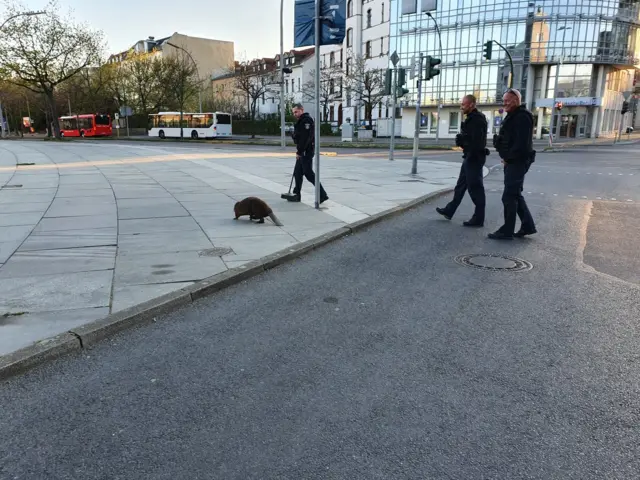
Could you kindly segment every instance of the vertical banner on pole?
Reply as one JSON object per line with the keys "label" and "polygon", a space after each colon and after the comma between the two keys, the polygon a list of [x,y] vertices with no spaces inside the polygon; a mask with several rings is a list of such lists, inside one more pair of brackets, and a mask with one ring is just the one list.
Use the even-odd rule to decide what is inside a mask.
{"label": "vertical banner on pole", "polygon": [[314,134],[315,140],[315,208],[319,210],[320,200],[320,121],[320,46],[325,45],[342,45],[346,32],[346,0],[296,0],[294,15],[294,48],[314,45],[316,58],[314,99],[316,113]]}

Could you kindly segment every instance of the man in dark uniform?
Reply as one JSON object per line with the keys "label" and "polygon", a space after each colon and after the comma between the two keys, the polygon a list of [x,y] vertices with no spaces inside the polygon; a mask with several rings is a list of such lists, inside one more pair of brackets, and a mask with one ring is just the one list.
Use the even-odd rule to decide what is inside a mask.
{"label": "man in dark uniform", "polygon": [[[297,148],[294,172],[295,186],[292,195],[287,196],[287,200],[297,202],[301,202],[301,189],[304,175],[309,182],[315,186],[315,175],[312,168],[315,145],[315,137],[314,120],[309,114],[304,112],[304,107],[300,104],[296,104],[293,109],[293,113],[297,120],[293,134],[293,138]],[[320,187],[320,204],[329,198],[321,184]]]}
{"label": "man in dark uniform", "polygon": [[[534,220],[522,195],[524,178],[535,158],[535,150],[533,150],[533,131],[534,123],[533,116],[521,103],[521,95],[519,91],[514,89],[510,89],[503,95],[503,103],[507,114],[501,126],[499,134],[494,136],[493,143],[501,158],[504,166],[504,191],[502,197],[504,209],[504,225],[495,232],[488,235],[492,239],[510,240],[514,237],[522,237],[537,233]],[[515,233],[516,215],[521,219],[521,229]]]}
{"label": "man in dark uniform", "polygon": [[467,190],[475,206],[475,212],[470,220],[463,222],[463,226],[474,227],[480,227],[484,226],[486,200],[483,182],[483,170],[488,152],[486,145],[488,126],[486,117],[476,109],[476,98],[472,95],[466,95],[461,101],[461,110],[466,117],[461,127],[461,133],[456,136],[456,145],[463,148],[463,160],[453,199],[443,208],[439,207],[435,210],[449,220],[453,217]]}

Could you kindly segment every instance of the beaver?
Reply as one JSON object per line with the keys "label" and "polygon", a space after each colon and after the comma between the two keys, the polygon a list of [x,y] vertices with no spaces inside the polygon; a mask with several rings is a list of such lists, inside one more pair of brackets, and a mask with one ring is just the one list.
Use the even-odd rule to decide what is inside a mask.
{"label": "beaver", "polygon": [[235,220],[237,220],[240,216],[249,215],[250,220],[259,220],[259,223],[264,223],[264,218],[270,217],[276,226],[281,226],[283,225],[266,202],[257,197],[248,197],[238,202],[234,206]]}

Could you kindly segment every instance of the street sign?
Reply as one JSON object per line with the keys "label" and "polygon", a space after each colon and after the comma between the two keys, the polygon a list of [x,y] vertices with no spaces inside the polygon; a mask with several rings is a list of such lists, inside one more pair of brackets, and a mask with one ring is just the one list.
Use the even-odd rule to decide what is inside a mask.
{"label": "street sign", "polygon": [[[321,15],[322,19],[321,24],[320,45],[342,45],[346,32],[346,0],[318,0],[320,4]],[[294,48],[315,45],[315,8],[316,0],[295,0],[294,15]]]}
{"label": "street sign", "polygon": [[399,60],[399,57],[397,53],[397,51],[394,51],[390,58],[391,61],[395,68],[395,65],[396,67]]}
{"label": "street sign", "polygon": [[122,106],[121,108],[120,106],[119,112],[120,116],[124,117],[128,117],[132,116],[133,112],[131,107],[127,106]]}
{"label": "street sign", "polygon": [[117,120],[119,120],[120,116],[119,113],[116,112],[114,115],[114,119]]}

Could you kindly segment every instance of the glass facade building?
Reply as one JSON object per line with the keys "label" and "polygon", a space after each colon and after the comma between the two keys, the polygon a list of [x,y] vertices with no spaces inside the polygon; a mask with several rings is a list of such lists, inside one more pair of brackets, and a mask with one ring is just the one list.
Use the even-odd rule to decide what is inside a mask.
{"label": "glass facade building", "polygon": [[[617,132],[623,117],[620,113],[625,92],[633,90],[636,67],[640,67],[640,0],[533,0],[437,0],[437,9],[431,12],[432,18],[420,11],[420,0],[417,13],[401,15],[403,0],[391,0],[390,52],[397,51],[400,58],[399,66],[410,70],[420,53],[441,58],[440,75],[422,84],[421,101],[421,137],[435,137],[437,127],[441,138],[454,136],[458,131],[461,118],[459,103],[462,96],[471,93],[477,97],[479,109],[490,119],[490,135],[500,124],[502,96],[508,85],[511,70],[508,55],[494,42],[499,42],[511,55],[513,62],[513,86],[522,92],[523,100],[536,118],[536,136],[540,138],[548,134],[551,122],[551,112],[554,101],[562,102],[562,108],[556,118],[560,137],[594,137]],[[403,115],[402,136],[413,137],[417,91],[415,77],[406,86],[410,92],[402,99]],[[484,43],[494,40],[491,60],[483,58]],[[440,44],[434,20],[439,24],[441,36]],[[630,125],[631,120],[627,114],[624,121]],[[438,100],[440,104],[440,118],[438,122]]]}

